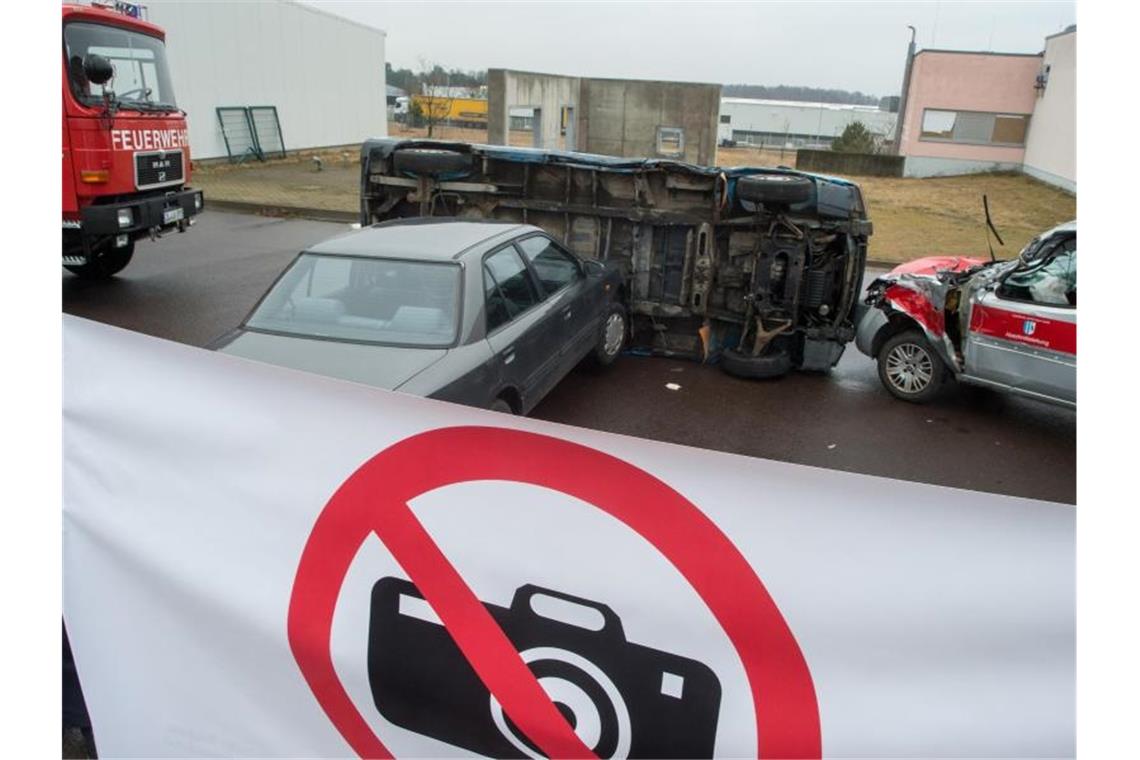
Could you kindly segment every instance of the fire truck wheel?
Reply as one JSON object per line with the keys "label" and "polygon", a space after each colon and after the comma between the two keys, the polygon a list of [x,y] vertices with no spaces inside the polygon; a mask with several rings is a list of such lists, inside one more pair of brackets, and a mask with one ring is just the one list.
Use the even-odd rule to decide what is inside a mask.
{"label": "fire truck wheel", "polygon": [[473,164],[472,156],[467,153],[459,153],[454,151],[430,149],[409,149],[398,150],[393,156],[394,167],[397,172],[404,172],[416,175],[435,177],[460,175],[470,171]]}
{"label": "fire truck wheel", "polygon": [[110,278],[125,268],[132,259],[135,244],[132,239],[126,246],[118,248],[111,247],[106,249],[84,264],[80,265],[64,265],[66,269],[82,279],[101,280]]}
{"label": "fire truck wheel", "polygon": [[740,199],[756,203],[777,204],[792,204],[811,200],[814,188],[814,182],[806,177],[790,174],[759,174],[742,177],[737,181],[736,192]]}

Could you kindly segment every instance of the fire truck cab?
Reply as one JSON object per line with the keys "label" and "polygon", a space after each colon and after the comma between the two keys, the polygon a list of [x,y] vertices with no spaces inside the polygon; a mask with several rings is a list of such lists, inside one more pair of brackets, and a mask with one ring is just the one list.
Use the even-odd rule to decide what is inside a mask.
{"label": "fire truck cab", "polygon": [[167,62],[164,30],[140,18],[144,7],[116,2],[109,6],[64,5],[62,9],[63,39],[62,212],[64,268],[83,278],[102,279],[118,273],[131,261],[136,240],[145,237],[155,238],[170,230],[184,231],[203,207],[202,193],[189,187],[190,155],[185,113],[177,107]]}

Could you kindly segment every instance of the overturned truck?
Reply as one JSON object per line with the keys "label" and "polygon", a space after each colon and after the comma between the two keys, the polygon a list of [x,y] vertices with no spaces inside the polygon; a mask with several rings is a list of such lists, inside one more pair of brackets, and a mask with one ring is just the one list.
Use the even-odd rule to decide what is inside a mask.
{"label": "overturned truck", "polygon": [[626,303],[631,315],[631,344],[660,354],[719,361],[726,371],[744,377],[775,377],[793,369],[826,370],[835,364],[854,335],[853,310],[859,295],[871,227],[859,187],[848,181],[785,169],[704,167],[666,160],[619,158],[578,153],[435,141],[380,139],[367,141],[362,148],[361,224],[367,225],[400,217],[435,216],[513,221],[538,225],[580,257],[620,262],[626,276]]}

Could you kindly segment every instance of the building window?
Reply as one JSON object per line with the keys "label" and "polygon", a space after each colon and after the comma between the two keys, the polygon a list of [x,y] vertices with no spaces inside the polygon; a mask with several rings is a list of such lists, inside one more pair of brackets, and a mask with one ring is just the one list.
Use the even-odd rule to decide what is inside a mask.
{"label": "building window", "polygon": [[927,141],[941,141],[981,145],[1024,146],[1029,115],[924,109],[920,139]]}
{"label": "building window", "polygon": [[722,114],[719,118],[721,124],[731,124],[731,114]]}
{"label": "building window", "polygon": [[656,151],[660,155],[674,157],[684,155],[684,133],[682,128],[670,127],[657,127]]}

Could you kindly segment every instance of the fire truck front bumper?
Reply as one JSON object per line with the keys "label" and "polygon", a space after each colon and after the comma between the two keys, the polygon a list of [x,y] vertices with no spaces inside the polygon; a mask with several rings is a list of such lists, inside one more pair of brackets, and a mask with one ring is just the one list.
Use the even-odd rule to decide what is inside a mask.
{"label": "fire truck front bumper", "polygon": [[133,238],[153,232],[177,228],[183,231],[191,218],[201,212],[204,202],[202,191],[189,188],[159,196],[110,204],[85,207],[81,213],[80,227],[85,235],[109,236],[128,235]]}

